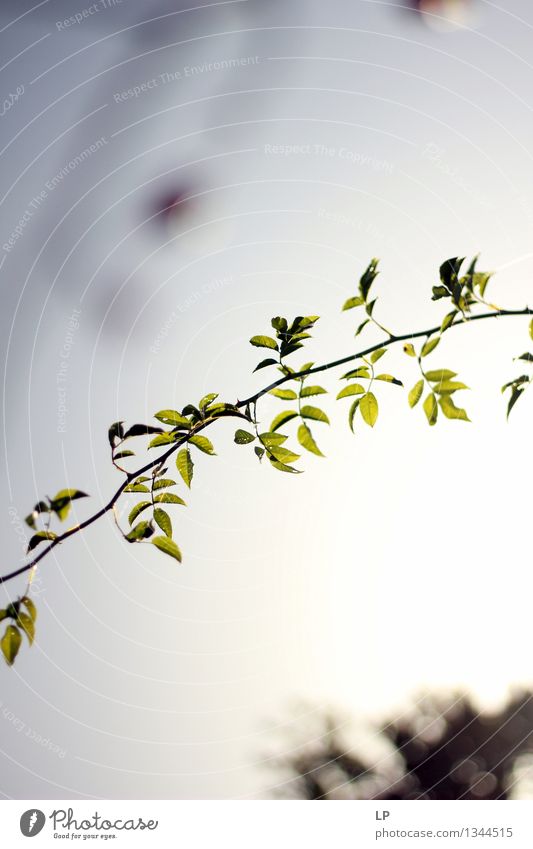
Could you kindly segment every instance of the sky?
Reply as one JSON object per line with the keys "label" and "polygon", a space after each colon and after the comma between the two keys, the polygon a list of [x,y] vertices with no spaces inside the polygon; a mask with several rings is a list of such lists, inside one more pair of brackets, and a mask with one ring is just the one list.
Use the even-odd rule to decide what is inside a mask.
{"label": "sky", "polygon": [[[0,12],[2,108],[0,226],[2,301],[0,342],[3,363],[2,532],[5,572],[22,562],[23,518],[37,499],[69,485],[92,495],[74,511],[80,520],[109,497],[121,480],[110,464],[106,429],[114,420],[147,421],[159,408],[180,407],[213,391],[232,401],[262,387],[265,373],[251,373],[262,353],[248,344],[249,336],[268,332],[272,315],[321,315],[301,359],[322,362],[355,352],[355,314],[340,310],[372,256],[380,257],[376,316],[397,334],[438,324],[445,310],[430,298],[443,259],[480,253],[480,268],[497,271],[490,290],[496,304],[519,308],[531,299],[533,209],[531,7],[523,0],[498,4],[477,0],[461,28],[421,20],[395,2],[311,2],[150,3],[128,0],[108,6],[47,1],[36,5],[3,2]],[[16,798],[268,798],[284,784],[274,757],[311,737],[314,715],[331,706],[365,724],[403,711],[425,688],[469,690],[484,709],[499,704],[513,687],[530,685],[529,425],[532,400],[525,395],[507,423],[500,385],[521,372],[514,358],[529,347],[527,320],[513,318],[452,330],[427,363],[453,369],[471,389],[462,400],[473,423],[445,421],[431,429],[398,387],[382,384],[378,425],[348,431],[346,401],[336,402],[339,372],[324,377],[331,426],[317,424],[313,432],[327,459],[302,456],[300,476],[281,475],[233,441],[234,423],[221,421],[212,431],[217,457],[198,456],[187,508],[172,513],[184,559],[180,566],[149,547],[126,545],[108,518],[56,549],[38,571],[33,589],[39,610],[37,642],[0,671],[1,795]],[[417,380],[416,364],[399,350],[388,353],[382,364],[409,387]],[[268,397],[257,410],[267,425],[283,403]],[[5,586],[1,603],[24,588],[24,579]],[[370,345],[381,337],[370,329],[362,337]],[[176,200],[172,214],[156,214]]]}

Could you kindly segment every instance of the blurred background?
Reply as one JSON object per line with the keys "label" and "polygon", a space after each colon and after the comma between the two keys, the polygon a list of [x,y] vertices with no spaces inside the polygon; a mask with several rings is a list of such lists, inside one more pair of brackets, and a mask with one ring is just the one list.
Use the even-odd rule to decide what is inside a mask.
{"label": "blurred background", "polygon": [[[306,360],[352,353],[355,318],[339,310],[372,256],[381,257],[379,320],[398,333],[439,323],[443,310],[429,299],[439,264],[448,256],[481,254],[480,268],[498,270],[490,297],[512,308],[531,299],[533,208],[531,7],[527,0],[399,3],[376,0],[226,0],[210,3],[4,0],[0,9],[1,80],[0,337],[3,359],[2,533],[4,573],[23,561],[24,517],[38,498],[69,485],[94,497],[75,504],[81,519],[120,483],[110,463],[106,429],[114,420],[143,421],[163,407],[180,407],[212,391],[232,401],[263,385],[250,335],[268,332],[271,315],[321,314]],[[238,798],[313,794],[296,780],[317,766],[315,746],[352,754],[351,778],[369,770],[372,792],[382,793],[414,768],[415,760],[395,760],[380,728],[401,725],[400,744],[435,720],[429,739],[438,741],[453,692],[465,693],[457,721],[489,711],[498,729],[506,723],[508,699],[522,698],[522,731],[503,744],[507,755],[531,725],[529,701],[511,688],[531,686],[528,441],[532,401],[526,395],[507,424],[500,386],[520,372],[512,359],[528,347],[527,320],[513,319],[450,333],[430,359],[433,366],[452,368],[473,390],[464,402],[473,424],[445,421],[432,430],[395,387],[383,385],[378,426],[349,433],[335,375],[328,375],[330,428],[317,425],[315,435],[328,459],[305,457],[305,475],[291,477],[259,465],[251,450],[233,444],[233,424],[221,422],[213,436],[218,457],[198,456],[188,509],[173,517],[183,565],[147,547],[125,545],[109,518],[69,541],[44,562],[33,584],[39,611],[37,644],[0,672],[1,794],[19,798]],[[387,368],[411,386],[417,365],[400,353],[388,354]],[[479,772],[495,773],[498,757],[487,756],[461,773],[460,793]],[[450,756],[445,775],[484,739],[482,731]],[[314,794],[336,794],[347,782],[341,770]],[[499,775],[478,785],[497,795],[507,780]],[[280,404],[269,398],[258,411],[267,424]],[[25,587],[23,578],[2,588],[2,603]],[[521,762],[518,794],[528,795],[527,763]],[[400,792],[422,794],[430,784],[413,783]]]}

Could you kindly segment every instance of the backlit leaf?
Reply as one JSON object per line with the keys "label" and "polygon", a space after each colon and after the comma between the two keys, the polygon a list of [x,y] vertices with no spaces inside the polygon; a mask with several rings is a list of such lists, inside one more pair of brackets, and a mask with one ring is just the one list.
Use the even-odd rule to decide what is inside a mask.
{"label": "backlit leaf", "polygon": [[284,389],[275,388],[270,390],[269,394],[273,395],[278,398],[284,400],[290,400],[288,401],[296,400],[298,396],[293,390],[288,389],[284,390]]}
{"label": "backlit leaf", "polygon": [[255,440],[255,436],[252,434],[242,429],[237,429],[234,436],[234,442],[237,444],[249,444]]}
{"label": "backlit leaf", "polygon": [[277,365],[278,361],[272,358],[267,358],[263,360],[255,367],[254,372],[271,365]]}
{"label": "backlit leaf", "polygon": [[427,340],[422,347],[421,352],[421,357],[424,357],[430,354],[437,346],[440,340],[440,336],[436,336]]}
{"label": "backlit leaf", "polygon": [[31,537],[27,549],[27,553],[34,549],[37,545],[43,541],[47,540],[52,541],[57,538],[57,534],[50,531],[39,531]]}
{"label": "backlit leaf", "polygon": [[356,296],[347,299],[342,307],[343,311],[345,311],[359,306],[364,304],[364,300],[361,296]]}
{"label": "backlit leaf", "polygon": [[187,441],[196,447],[204,453],[211,455],[215,455],[215,451],[213,445],[207,437],[199,435],[194,435]]}
{"label": "backlit leaf", "polygon": [[153,485],[154,490],[171,487],[176,485],[175,481],[171,479],[160,479],[155,481]]}
{"label": "backlit leaf", "polygon": [[203,410],[219,397],[217,393],[211,393],[206,395],[200,400],[199,405],[199,410]]}
{"label": "backlit leaf", "polygon": [[169,409],[165,409],[160,411],[153,416],[163,423],[169,425],[176,427],[182,427],[186,429],[190,428],[190,423],[188,419],[177,411]]}
{"label": "backlit leaf", "polygon": [[12,665],[14,662],[20,648],[22,640],[22,637],[18,628],[13,625],[9,625],[6,630],[0,644],[4,657],[8,665]]}
{"label": "backlit leaf", "polygon": [[329,424],[329,419],[325,412],[318,408],[308,405],[304,405],[301,409],[300,413],[303,418],[311,419]]}
{"label": "backlit leaf", "polygon": [[37,611],[36,607],[34,603],[28,596],[24,596],[21,600],[24,605],[25,605],[28,612],[32,620],[35,622],[37,615]]}
{"label": "backlit leaf", "polygon": [[186,485],[190,488],[193,476],[193,472],[194,466],[189,449],[187,448],[183,448],[178,453],[176,460],[177,468]]}
{"label": "backlit leaf", "polygon": [[361,384],[355,383],[349,385],[345,387],[339,392],[337,396],[337,400],[354,395],[358,395],[365,394],[366,390]]}
{"label": "backlit leaf", "polygon": [[451,397],[445,395],[439,398],[439,404],[444,415],[449,419],[457,419],[466,421],[470,421],[466,412],[463,408],[456,407]]}
{"label": "backlit leaf", "polygon": [[162,493],[154,496],[154,502],[157,503],[178,504],[179,505],[186,506],[186,502],[180,497],[172,493]]}
{"label": "backlit leaf", "polygon": [[432,392],[426,398],[424,402],[423,407],[425,413],[429,424],[432,426],[436,423],[438,415],[438,406],[437,402],[436,397]]}
{"label": "backlit leaf", "polygon": [[253,346],[257,347],[270,348],[268,349],[278,350],[278,345],[274,339],[268,336],[258,335],[251,338],[250,342]]}
{"label": "backlit leaf", "polygon": [[311,386],[306,386],[302,389],[301,394],[302,398],[314,396],[321,394],[326,394],[327,390],[320,386],[316,385],[309,385]]}
{"label": "backlit leaf", "polygon": [[393,385],[403,386],[403,383],[398,379],[387,373],[381,373],[383,374],[376,375],[374,379],[395,384]]}
{"label": "backlit leaf", "polygon": [[282,412],[275,417],[272,421],[270,427],[270,431],[274,432],[280,427],[284,424],[298,416],[297,412],[293,410],[288,410]]}
{"label": "backlit leaf", "polygon": [[17,620],[17,624],[26,635],[28,639],[30,645],[33,643],[35,635],[35,627],[34,622],[31,617],[27,614],[23,612],[19,611]]}
{"label": "backlit leaf", "polygon": [[413,387],[410,391],[408,395],[408,402],[410,407],[413,408],[419,401],[421,397],[424,386],[424,382],[421,378]]}
{"label": "backlit leaf", "polygon": [[166,536],[155,536],[151,541],[157,548],[175,559],[181,563],[182,559],[181,552],[177,544]]}
{"label": "backlit leaf", "polygon": [[360,400],[359,407],[363,419],[369,426],[373,427],[377,421],[379,409],[377,400],[372,392],[367,392]]}
{"label": "backlit leaf", "polygon": [[170,517],[167,512],[160,508],[155,508],[153,514],[154,520],[164,533],[167,537],[172,538],[172,525]]}
{"label": "backlit leaf", "polygon": [[151,506],[151,502],[147,501],[141,501],[133,507],[129,515],[128,520],[130,527],[142,511]]}
{"label": "backlit leaf", "polygon": [[458,374],[448,369],[438,369],[436,370],[430,370],[425,373],[426,378],[431,382],[439,381],[438,382],[450,380],[454,378]]}
{"label": "backlit leaf", "polygon": [[354,418],[360,403],[360,397],[353,402],[350,408],[348,416],[348,420],[351,431],[354,432],[353,426],[354,424]]}
{"label": "backlit leaf", "polygon": [[310,430],[306,424],[302,423],[298,428],[297,437],[300,444],[307,450],[319,456],[324,456],[318,447],[314,439]]}

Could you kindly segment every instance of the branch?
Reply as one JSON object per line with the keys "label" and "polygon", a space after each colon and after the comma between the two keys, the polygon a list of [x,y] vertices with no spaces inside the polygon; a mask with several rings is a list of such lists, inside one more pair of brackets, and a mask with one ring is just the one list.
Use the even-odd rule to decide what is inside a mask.
{"label": "branch", "polygon": [[[225,411],[196,425],[166,451],[134,472],[126,473],[126,478],[106,504],[88,518],[59,535],[35,557],[26,564],[0,578],[0,585],[32,569],[58,545],[70,537],[80,532],[95,522],[112,509],[131,481],[158,465],[166,461],[176,450],[189,441],[191,437],[223,417],[239,417],[247,419],[247,416],[237,412]],[[240,410],[254,404],[265,394],[289,381],[338,367],[357,360],[379,349],[422,337],[428,337],[441,331],[441,325],[399,336],[390,335],[384,340],[358,352],[306,370],[285,375],[244,400],[236,402],[235,407]],[[480,320],[510,316],[522,316],[533,315],[533,309],[526,308],[519,310],[500,309],[454,320],[448,329]]]}

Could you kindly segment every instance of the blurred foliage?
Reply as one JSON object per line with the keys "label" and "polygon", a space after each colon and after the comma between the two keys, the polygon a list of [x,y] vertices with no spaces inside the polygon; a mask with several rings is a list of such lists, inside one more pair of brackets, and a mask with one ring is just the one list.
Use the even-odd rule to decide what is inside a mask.
{"label": "blurred foliage", "polygon": [[380,743],[383,754],[372,759],[361,743],[354,747],[349,745],[342,720],[331,715],[323,715],[320,734],[313,733],[313,741],[292,750],[277,763],[291,777],[283,783],[282,795],[304,799],[436,800],[533,798],[533,692],[523,692],[516,695],[496,713],[480,713],[468,696],[449,697],[425,696],[410,713],[374,729],[367,736]]}

